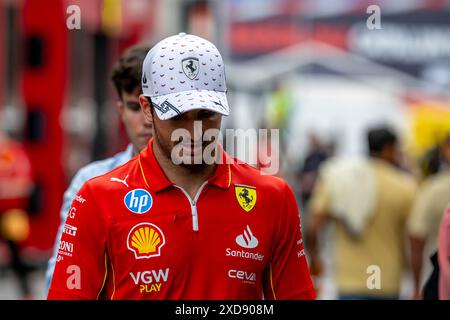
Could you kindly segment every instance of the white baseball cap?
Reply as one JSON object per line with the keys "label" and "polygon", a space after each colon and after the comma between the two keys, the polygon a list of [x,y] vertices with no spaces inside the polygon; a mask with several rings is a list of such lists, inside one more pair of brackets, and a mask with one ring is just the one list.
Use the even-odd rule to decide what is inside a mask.
{"label": "white baseball cap", "polygon": [[144,96],[150,97],[156,113],[161,120],[166,120],[188,111],[196,109],[205,109],[229,116],[229,108],[226,96],[226,78],[223,60],[217,48],[210,42],[200,37],[184,33],[180,34],[166,38],[155,45],[148,53],[143,63],[142,78],[142,87]]}

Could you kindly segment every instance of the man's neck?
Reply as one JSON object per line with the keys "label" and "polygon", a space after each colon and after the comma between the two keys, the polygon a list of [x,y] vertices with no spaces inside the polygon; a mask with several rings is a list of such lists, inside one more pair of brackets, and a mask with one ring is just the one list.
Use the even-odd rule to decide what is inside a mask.
{"label": "man's neck", "polygon": [[158,144],[154,141],[152,145],[154,155],[157,161],[165,174],[170,181],[176,185],[184,189],[189,195],[193,199],[201,185],[213,175],[216,165],[217,164],[210,165],[206,165],[196,168],[199,170],[192,170],[188,167],[173,164],[173,162],[164,155]]}

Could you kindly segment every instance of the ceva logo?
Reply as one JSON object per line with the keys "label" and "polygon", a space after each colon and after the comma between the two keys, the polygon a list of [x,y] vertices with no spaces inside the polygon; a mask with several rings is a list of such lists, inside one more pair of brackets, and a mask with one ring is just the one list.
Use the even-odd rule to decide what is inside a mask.
{"label": "ceva logo", "polygon": [[151,208],[152,204],[152,198],[149,192],[143,189],[135,189],[128,192],[124,198],[124,203],[127,208],[131,211],[138,214],[142,214],[146,212]]}
{"label": "ceva logo", "polygon": [[244,282],[255,283],[256,281],[256,273],[252,272],[248,272],[239,270],[230,269],[228,272],[228,277],[230,278],[243,280]]}

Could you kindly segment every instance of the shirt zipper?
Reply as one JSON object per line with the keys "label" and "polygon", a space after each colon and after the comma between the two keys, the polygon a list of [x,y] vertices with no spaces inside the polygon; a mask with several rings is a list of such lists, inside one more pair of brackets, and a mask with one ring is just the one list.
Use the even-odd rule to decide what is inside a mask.
{"label": "shirt zipper", "polygon": [[198,222],[197,201],[201,193],[201,192],[208,182],[209,181],[205,181],[200,187],[197,192],[193,200],[189,195],[182,187],[175,185],[174,186],[178,188],[182,191],[189,201],[191,207],[192,221],[192,225],[193,231],[198,231],[199,229]]}

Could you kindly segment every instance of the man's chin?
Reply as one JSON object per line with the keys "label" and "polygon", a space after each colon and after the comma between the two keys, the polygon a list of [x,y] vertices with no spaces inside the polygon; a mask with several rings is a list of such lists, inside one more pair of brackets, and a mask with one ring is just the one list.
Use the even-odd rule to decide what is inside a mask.
{"label": "man's chin", "polygon": [[202,156],[203,155],[189,156],[186,155],[178,159],[176,161],[182,165],[188,166],[193,165],[202,165],[206,164]]}
{"label": "man's chin", "polygon": [[145,149],[148,145],[149,144],[141,144],[138,146],[139,150],[138,151],[140,152]]}
{"label": "man's chin", "polygon": [[141,151],[148,146],[148,145],[150,138],[139,137],[137,141],[136,145],[139,149]]}
{"label": "man's chin", "polygon": [[181,163],[180,166],[191,172],[199,172],[203,171],[207,166],[208,168],[208,164],[207,164],[203,162],[201,163]]}

